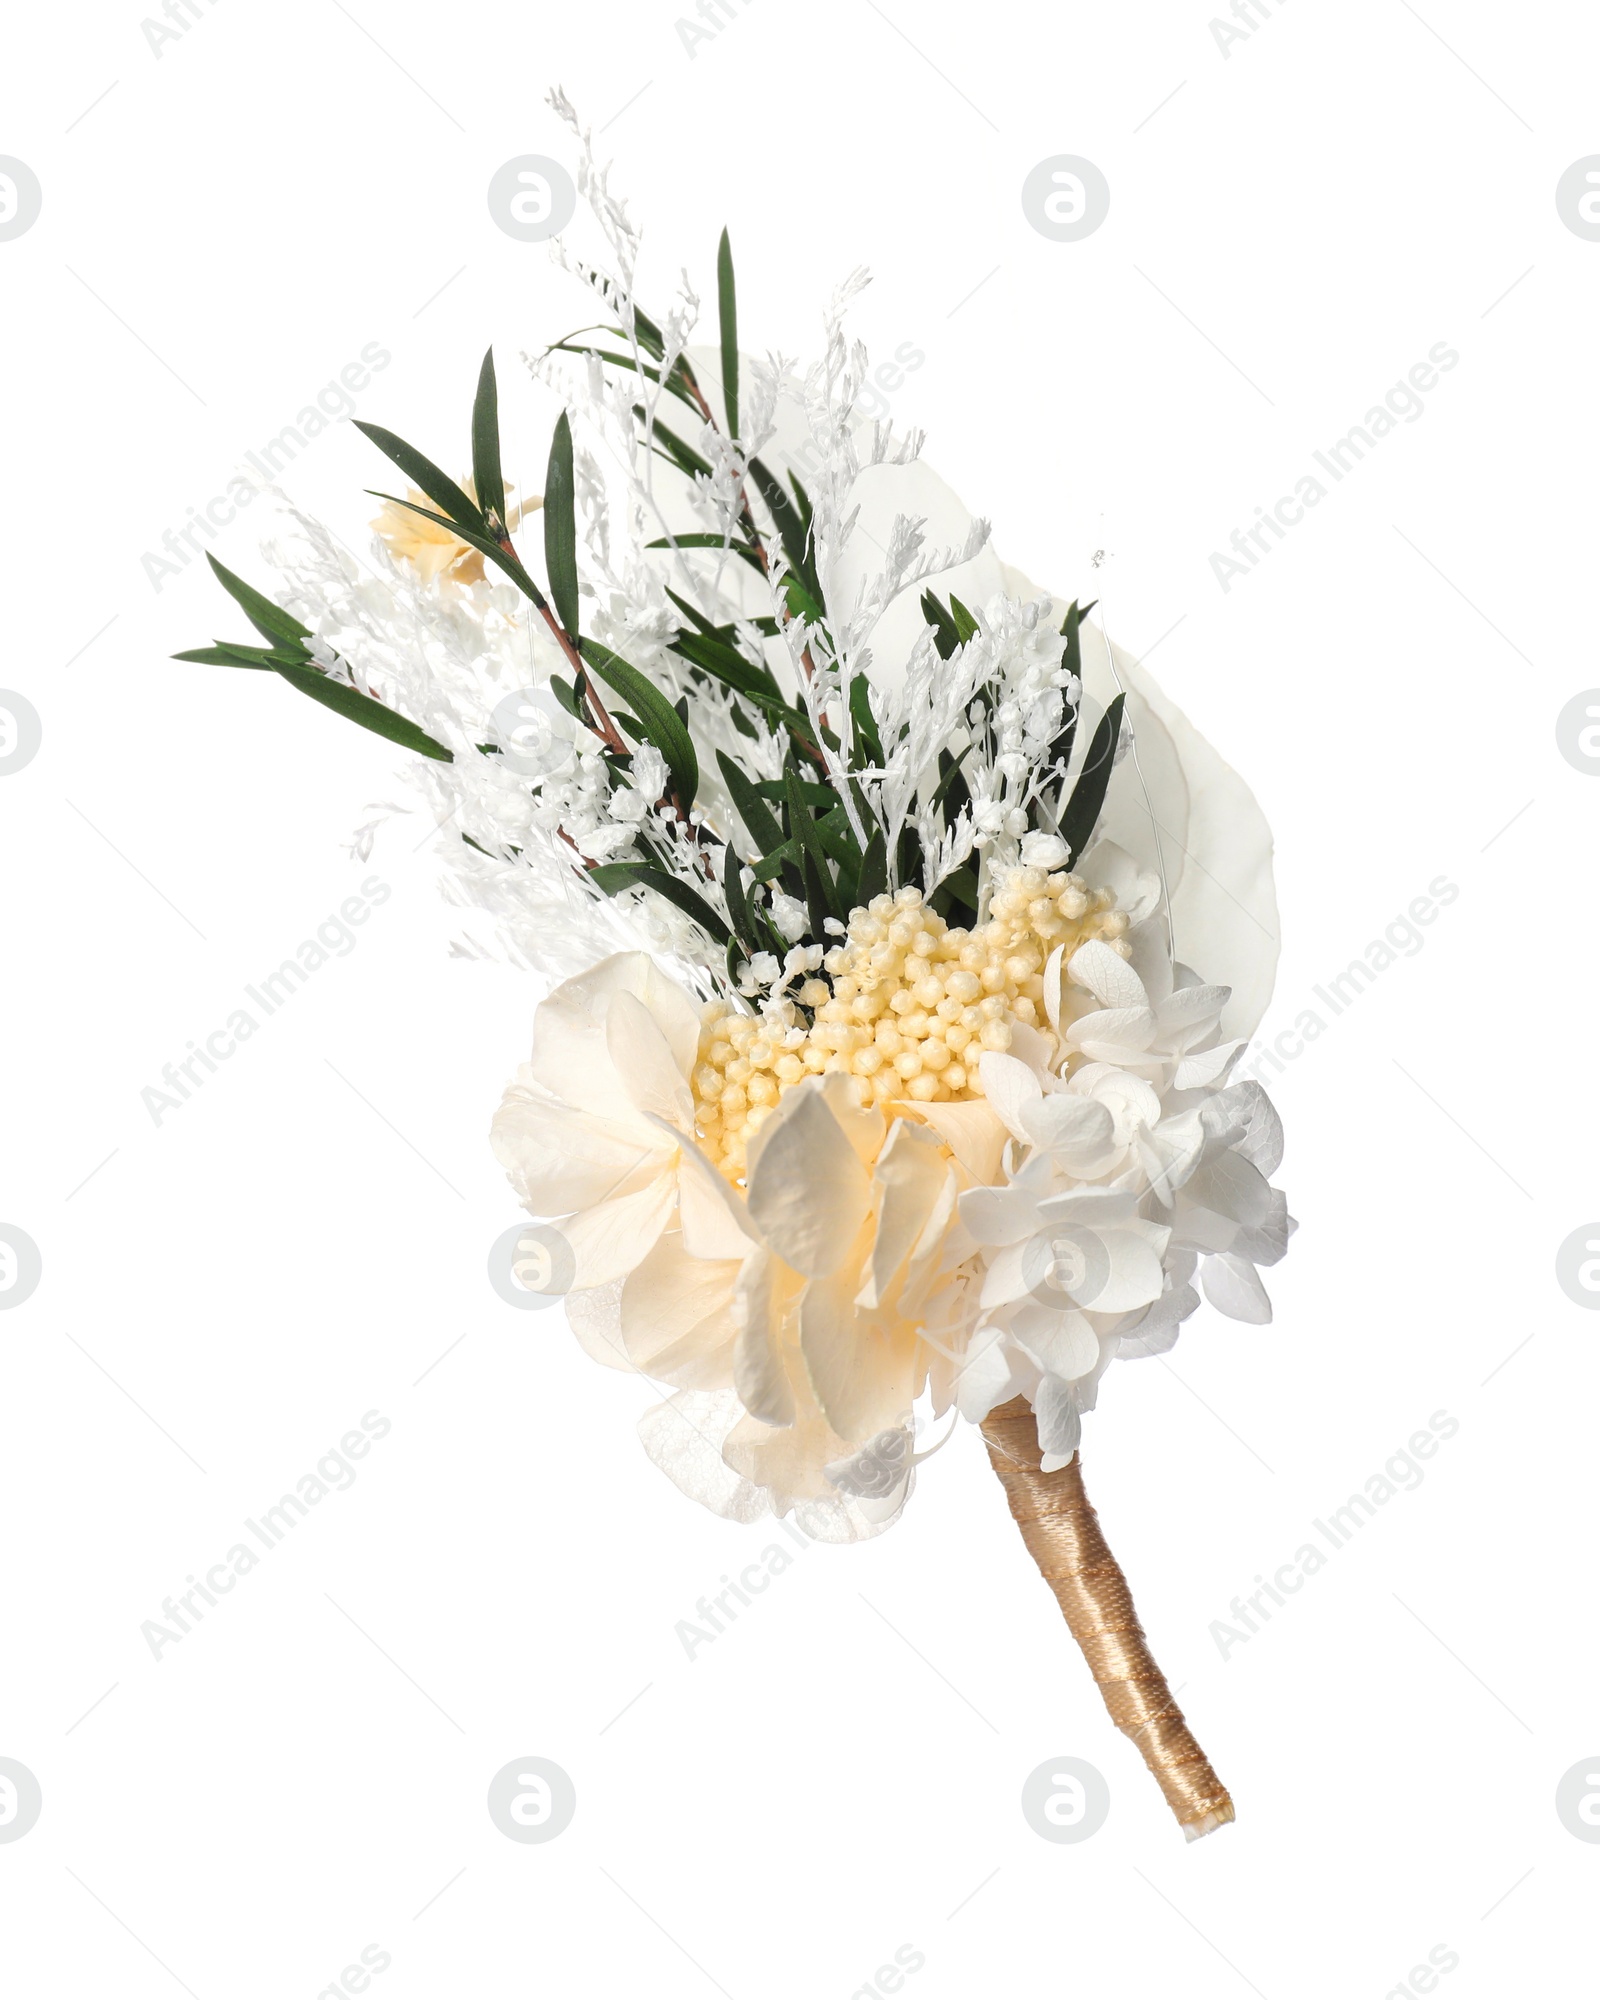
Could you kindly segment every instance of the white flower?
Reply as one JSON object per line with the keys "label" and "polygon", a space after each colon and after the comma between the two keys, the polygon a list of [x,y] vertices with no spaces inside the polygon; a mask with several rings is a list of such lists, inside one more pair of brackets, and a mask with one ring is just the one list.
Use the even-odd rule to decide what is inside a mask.
{"label": "white flower", "polygon": [[620,954],[557,988],[536,1012],[532,1057],[507,1093],[491,1129],[494,1149],[524,1204],[535,1215],[556,1219],[574,1254],[576,1287],[594,1287],[628,1275],[645,1260],[675,1216],[687,1254],[702,1258],[739,1258],[751,1247],[738,1196],[693,1146],[691,1075],[700,1028],[693,1004],[646,953]]}

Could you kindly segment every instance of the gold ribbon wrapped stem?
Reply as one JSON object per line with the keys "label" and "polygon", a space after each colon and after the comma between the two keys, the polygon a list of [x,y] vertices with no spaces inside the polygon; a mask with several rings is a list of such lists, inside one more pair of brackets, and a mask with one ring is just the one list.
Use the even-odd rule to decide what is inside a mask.
{"label": "gold ribbon wrapped stem", "polygon": [[1025,1543],[1054,1594],[1095,1679],[1112,1721],[1135,1742],[1189,1840],[1198,1838],[1235,1819],[1233,1803],[1189,1729],[1147,1644],[1123,1572],[1107,1545],[1085,1490],[1079,1457],[1056,1472],[1044,1473],[1033,1410],[1020,1398],[994,1410],[981,1426],[989,1454]]}

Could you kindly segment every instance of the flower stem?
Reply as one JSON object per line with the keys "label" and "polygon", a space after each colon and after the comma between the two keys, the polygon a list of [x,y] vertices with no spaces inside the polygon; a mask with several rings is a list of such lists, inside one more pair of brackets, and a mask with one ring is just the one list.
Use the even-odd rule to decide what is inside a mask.
{"label": "flower stem", "polygon": [[1020,1397],[993,1411],[981,1426],[992,1463],[1025,1541],[1088,1663],[1114,1724],[1135,1742],[1189,1840],[1195,1839],[1235,1819],[1232,1800],[1189,1730],[1140,1627],[1125,1576],[1106,1543],[1085,1490],[1079,1456],[1054,1473],[1044,1473],[1034,1412]]}

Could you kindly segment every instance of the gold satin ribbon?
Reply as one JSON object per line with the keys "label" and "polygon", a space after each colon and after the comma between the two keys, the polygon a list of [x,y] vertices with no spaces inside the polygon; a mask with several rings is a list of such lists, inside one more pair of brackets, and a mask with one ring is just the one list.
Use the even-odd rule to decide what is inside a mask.
{"label": "gold satin ribbon", "polygon": [[1113,1723],[1135,1742],[1189,1840],[1195,1839],[1235,1819],[1233,1803],[1190,1731],[1154,1659],[1138,1621],[1125,1576],[1106,1543],[1085,1489],[1078,1455],[1056,1473],[1043,1473],[1034,1412],[1020,1397],[992,1412],[981,1426],[992,1462],[1024,1539],[1088,1663]]}

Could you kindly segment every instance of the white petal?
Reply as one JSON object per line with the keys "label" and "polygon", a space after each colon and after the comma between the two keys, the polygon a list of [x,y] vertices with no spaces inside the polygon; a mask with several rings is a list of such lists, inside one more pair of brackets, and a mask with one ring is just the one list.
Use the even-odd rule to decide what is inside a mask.
{"label": "white petal", "polygon": [[1208,1256],[1202,1268],[1202,1285],[1206,1298],[1215,1308],[1229,1317],[1248,1324],[1265,1325],[1272,1321],[1272,1307],[1263,1282],[1256,1268],[1244,1258],[1231,1254]]}
{"label": "white petal", "polygon": [[870,1204],[870,1181],[854,1146],[815,1084],[803,1084],[788,1092],[760,1133],[761,1144],[749,1173],[747,1211],[766,1243],[794,1270],[810,1278],[834,1271],[850,1249]]}
{"label": "white petal", "polygon": [[638,1192],[606,1201],[563,1220],[558,1226],[572,1248],[575,1261],[574,1289],[597,1286],[628,1275],[644,1261],[670,1219],[674,1205],[674,1188],[670,1175],[659,1175]]}
{"label": "white petal", "polygon": [[960,1198],[961,1218],[968,1232],[978,1244],[996,1247],[1019,1243],[1036,1231],[1039,1226],[1037,1204],[1025,1191],[1013,1188],[979,1188],[967,1191]]}
{"label": "white petal", "polygon": [[1041,1453],[1041,1470],[1048,1473],[1060,1469],[1069,1462],[1078,1449],[1081,1435],[1081,1416],[1077,1398],[1071,1385],[1046,1376],[1035,1393],[1034,1406]]}
{"label": "white petal", "polygon": [[1131,965],[1101,940],[1092,939],[1079,947],[1067,964],[1068,975],[1075,983],[1091,992],[1106,1009],[1148,1009],[1148,997],[1143,983]]}
{"label": "white petal", "polygon": [[1046,1374],[1067,1382],[1090,1373],[1100,1361],[1100,1342],[1092,1326],[1080,1311],[1054,1309],[1037,1304],[1019,1308],[1012,1322],[1012,1334]]}
{"label": "white petal", "polygon": [[687,1254],[679,1234],[667,1231],[622,1286],[619,1329],[629,1358],[640,1371],[687,1387],[726,1387],[735,1328],[731,1307],[739,1265],[726,1262],[715,1265]]}
{"label": "white petal", "polygon": [[1003,1338],[996,1327],[983,1327],[974,1332],[971,1348],[961,1365],[955,1384],[955,1402],[962,1416],[972,1422],[979,1422],[995,1408],[1017,1393]]}
{"label": "white petal", "polygon": [[496,1113],[491,1128],[491,1147],[524,1205],[538,1215],[564,1214],[639,1187],[663,1172],[671,1158],[666,1141],[628,1109],[625,1118],[607,1120],[518,1086],[513,1086]]}
{"label": "white petal", "polygon": [[680,1220],[686,1250],[691,1256],[712,1259],[744,1258],[758,1239],[742,1198],[716,1169],[692,1140],[682,1139],[678,1151],[678,1181]]}
{"label": "white petal", "polygon": [[647,1455],[683,1492],[722,1517],[741,1522],[752,1522],[771,1511],[769,1498],[762,1488],[731,1470],[721,1454],[729,1432],[745,1418],[744,1409],[732,1389],[716,1392],[684,1390],[647,1410],[637,1426]]}
{"label": "white petal", "polygon": [[990,1105],[982,1099],[945,1103],[913,1103],[910,1109],[934,1131],[972,1181],[991,1186],[1000,1179],[1002,1151],[1008,1137],[1005,1127]]}
{"label": "white petal", "polygon": [[1244,1044],[1238,1041],[1224,1043],[1213,1049],[1188,1055],[1178,1064],[1174,1073],[1174,1088],[1182,1090],[1206,1086],[1218,1080],[1227,1070]]}
{"label": "white petal", "polygon": [[734,1355],[734,1383],[746,1411],[761,1422],[775,1426],[791,1425],[796,1415],[795,1399],[783,1365],[775,1305],[773,1260],[765,1251],[755,1251],[741,1270],[735,1292],[734,1311],[738,1327]]}
{"label": "white petal", "polygon": [[1112,1144],[1115,1127],[1111,1112],[1103,1104],[1081,1095],[1057,1092],[1023,1108],[1021,1116],[1026,1133],[1035,1145],[1056,1155],[1064,1171],[1074,1174],[1091,1174]]}
{"label": "white petal", "polygon": [[1161,1296],[1164,1280],[1160,1255],[1169,1233],[1163,1229],[1154,1231],[1160,1239],[1159,1248],[1146,1233],[1152,1225],[1131,1225],[1105,1233],[1100,1238],[1109,1258],[1109,1271],[1093,1296],[1082,1297],[1078,1303],[1094,1311],[1105,1313],[1129,1311],[1149,1304]]}
{"label": "white petal", "polygon": [[632,993],[622,991],[613,996],[606,1022],[606,1052],[625,1091],[638,1111],[686,1128],[692,1115],[692,1099],[686,1075],[676,1066],[668,1041],[648,1009]]}
{"label": "white petal", "polygon": [[605,1024],[614,996],[626,992],[641,1001],[665,1036],[675,1067],[686,1076],[691,1070],[698,1048],[699,1024],[693,1003],[646,952],[616,954],[582,975],[558,986],[536,1010],[530,1069],[550,1095],[615,1115],[626,1109],[627,1098],[605,1053]]}
{"label": "white petal", "polygon": [[879,1214],[869,1264],[870,1285],[865,1303],[873,1307],[883,1302],[920,1236],[946,1183],[947,1173],[939,1142],[928,1129],[900,1119],[894,1125],[873,1172],[879,1188]]}
{"label": "white petal", "polygon": [[1043,1095],[1038,1077],[1025,1063],[1010,1055],[986,1050],[979,1058],[979,1072],[985,1100],[1014,1138],[1026,1142],[1028,1135],[1021,1116],[1024,1109]]}

